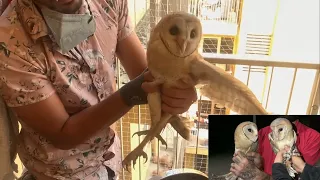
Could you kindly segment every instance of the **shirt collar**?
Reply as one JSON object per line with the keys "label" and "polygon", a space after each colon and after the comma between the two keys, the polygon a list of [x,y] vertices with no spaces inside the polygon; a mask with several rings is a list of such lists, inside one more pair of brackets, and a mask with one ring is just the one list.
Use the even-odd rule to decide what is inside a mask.
{"label": "shirt collar", "polygon": [[35,5],[32,0],[17,0],[16,10],[18,17],[20,20],[24,28],[30,36],[33,41],[35,42],[40,38],[48,35],[48,29],[46,24],[43,18]]}
{"label": "shirt collar", "polygon": [[[44,19],[38,9],[33,0],[17,0],[17,2],[16,11],[18,15],[24,28],[28,33],[33,41],[35,42],[40,38],[45,36],[49,36],[50,38],[54,37],[49,34],[51,34],[48,28]],[[86,14],[86,13],[90,14],[90,8],[88,4],[89,2],[87,0],[83,0],[83,2],[81,8],[75,13],[80,14]]]}

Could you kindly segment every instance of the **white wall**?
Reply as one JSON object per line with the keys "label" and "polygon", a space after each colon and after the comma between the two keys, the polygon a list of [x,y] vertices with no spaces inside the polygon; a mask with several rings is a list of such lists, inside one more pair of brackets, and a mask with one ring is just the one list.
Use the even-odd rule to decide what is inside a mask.
{"label": "white wall", "polygon": [[272,53],[273,56],[287,57],[291,59],[296,59],[296,61],[309,62],[319,63],[319,0],[280,0],[280,4],[278,17],[274,34],[274,43]]}
{"label": "white wall", "polygon": [[[319,0],[280,0],[279,12],[274,33],[274,42],[272,52],[272,56],[281,60],[287,60],[299,62],[308,62],[319,63]],[[286,103],[289,97],[289,93],[291,86],[292,78],[294,70],[292,69],[284,69],[275,69],[274,81],[271,89],[269,107],[273,112],[281,113],[285,113]],[[308,105],[313,81],[315,75],[315,71],[309,70],[298,70],[295,87],[293,92],[289,114],[304,114]]]}

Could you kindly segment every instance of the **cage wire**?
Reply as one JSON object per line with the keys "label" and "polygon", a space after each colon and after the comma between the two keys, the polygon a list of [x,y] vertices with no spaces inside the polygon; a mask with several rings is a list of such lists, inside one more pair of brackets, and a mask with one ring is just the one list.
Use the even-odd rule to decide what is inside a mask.
{"label": "cage wire", "polygon": [[[198,93],[199,96],[198,101],[193,104],[187,112],[182,115],[189,120],[191,128],[191,137],[189,142],[185,140],[168,124],[161,134],[168,144],[167,150],[156,138],[150,142],[144,150],[148,155],[148,160],[145,165],[143,157],[136,162],[135,169],[131,168],[131,174],[123,170],[120,174],[120,179],[129,180],[143,180],[148,179],[155,175],[163,175],[164,172],[171,169],[186,168],[196,169],[205,173],[208,173],[208,114],[225,114],[229,112],[226,108],[213,103],[207,98]],[[174,0],[146,0],[140,3],[144,3],[145,7],[141,8],[141,4],[137,9],[136,0],[133,8],[128,11],[134,11],[135,27],[135,31],[143,46],[146,48],[150,33],[152,28],[158,23],[161,18],[169,13],[177,11],[184,11],[196,15],[203,23],[204,32],[203,37],[199,51],[206,53],[234,54],[234,36],[215,36],[209,26],[219,23],[227,25],[237,24],[240,4],[238,0]],[[123,158],[137,146],[145,136],[138,137],[138,136],[131,137],[133,133],[137,131],[146,130],[150,128],[150,119],[149,110],[147,105],[136,106],[125,115],[121,120],[116,123],[116,130],[121,140],[122,146],[122,154]],[[118,89],[130,80],[118,60],[116,65]],[[219,66],[227,71],[231,70],[230,66],[226,65]]]}

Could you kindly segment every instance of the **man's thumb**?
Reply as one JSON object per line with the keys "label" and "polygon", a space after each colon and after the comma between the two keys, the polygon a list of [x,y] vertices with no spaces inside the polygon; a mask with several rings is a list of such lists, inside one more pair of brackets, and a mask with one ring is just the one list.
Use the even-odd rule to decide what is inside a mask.
{"label": "man's thumb", "polygon": [[141,88],[147,93],[151,93],[156,92],[160,89],[159,88],[158,86],[155,86],[155,84],[151,82],[146,82],[142,83]]}
{"label": "man's thumb", "polygon": [[249,152],[248,151],[247,156],[256,157],[257,157],[257,153],[255,152]]}

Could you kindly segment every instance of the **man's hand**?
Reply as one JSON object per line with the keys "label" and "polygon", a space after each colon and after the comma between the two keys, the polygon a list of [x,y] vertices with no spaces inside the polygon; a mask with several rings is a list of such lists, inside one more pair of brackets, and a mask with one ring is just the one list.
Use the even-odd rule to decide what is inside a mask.
{"label": "man's hand", "polygon": [[248,154],[247,152],[247,156],[246,154],[248,160],[253,162],[258,169],[262,170],[263,168],[263,159],[259,153],[255,152],[249,152]]}
{"label": "man's hand", "polygon": [[253,161],[249,161],[242,152],[237,152],[233,158],[234,163],[231,164],[231,166],[230,171],[237,176],[243,179],[255,179],[260,171],[256,166]]}
{"label": "man's hand", "polygon": [[193,82],[188,82],[188,83],[182,80],[181,81],[177,83],[176,87],[170,87],[170,88],[163,86],[156,86],[155,84],[151,83],[149,83],[153,81],[153,77],[149,71],[147,71],[144,76],[145,80],[145,81],[142,85],[143,90],[148,93],[151,93],[156,91],[159,90],[161,91],[162,105],[162,110],[173,115],[177,114],[181,114],[187,111],[190,107],[197,99],[197,94],[195,88],[194,89],[195,83]]}
{"label": "man's hand", "polygon": [[283,155],[290,150],[290,147],[289,146],[285,146],[285,148],[279,151],[276,156],[274,162],[275,163],[283,163]]}
{"label": "man's hand", "polygon": [[295,170],[299,173],[303,173],[302,172],[304,168],[306,163],[302,160],[302,158],[297,156],[293,156],[292,159],[292,165]]}

